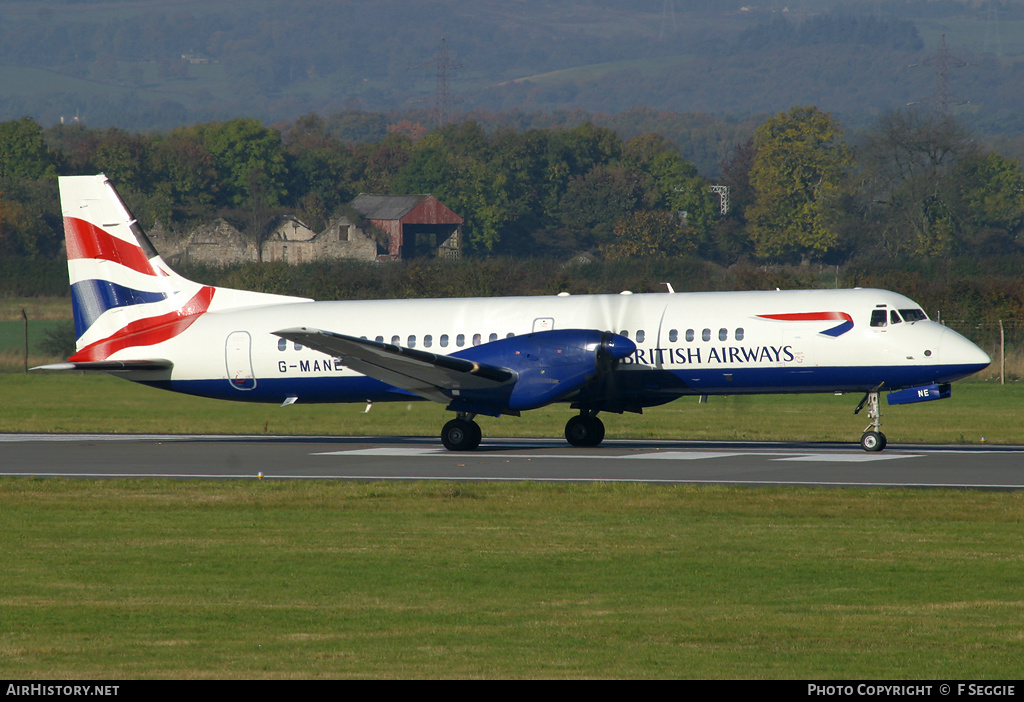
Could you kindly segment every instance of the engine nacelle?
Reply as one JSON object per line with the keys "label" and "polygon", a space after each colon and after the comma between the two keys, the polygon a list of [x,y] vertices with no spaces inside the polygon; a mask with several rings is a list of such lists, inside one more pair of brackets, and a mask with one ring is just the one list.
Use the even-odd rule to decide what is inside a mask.
{"label": "engine nacelle", "polygon": [[609,332],[567,329],[538,332],[499,340],[458,352],[452,356],[512,370],[517,374],[517,379],[505,401],[505,408],[514,412],[538,408],[566,397],[590,381],[612,370],[617,362],[635,352],[637,346],[628,338]]}
{"label": "engine nacelle", "polygon": [[913,387],[888,393],[887,400],[889,405],[896,405],[930,401],[949,398],[951,395],[951,385],[947,383],[943,384],[938,384],[934,383],[929,385]]}

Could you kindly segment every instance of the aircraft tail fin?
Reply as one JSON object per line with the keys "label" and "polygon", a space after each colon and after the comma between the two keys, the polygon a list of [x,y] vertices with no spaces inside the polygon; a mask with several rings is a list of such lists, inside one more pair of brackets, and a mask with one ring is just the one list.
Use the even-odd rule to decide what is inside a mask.
{"label": "aircraft tail fin", "polygon": [[153,345],[177,336],[201,315],[209,311],[254,305],[307,301],[303,299],[215,288],[190,281],[174,272],[161,258],[106,176],[100,175],[60,177],[59,184],[76,334],[76,353],[70,361],[98,362],[125,348]]}

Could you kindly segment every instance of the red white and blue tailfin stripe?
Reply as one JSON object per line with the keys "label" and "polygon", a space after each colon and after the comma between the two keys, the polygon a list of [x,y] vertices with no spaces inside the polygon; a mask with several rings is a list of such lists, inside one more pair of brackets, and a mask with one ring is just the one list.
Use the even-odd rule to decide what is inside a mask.
{"label": "red white and blue tailfin stripe", "polygon": [[216,289],[192,282],[174,273],[159,256],[104,175],[64,177],[59,179],[77,341],[76,352],[71,361],[101,361],[126,348],[153,345],[177,336],[209,308]]}

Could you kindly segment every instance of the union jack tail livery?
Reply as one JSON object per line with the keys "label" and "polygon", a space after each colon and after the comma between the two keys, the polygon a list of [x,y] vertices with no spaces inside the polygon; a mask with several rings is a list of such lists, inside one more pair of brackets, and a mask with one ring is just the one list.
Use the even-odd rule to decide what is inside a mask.
{"label": "union jack tail livery", "polygon": [[535,297],[321,302],[207,286],[182,278],[161,259],[104,175],[59,178],[78,348],[69,361],[42,369],[104,371],[155,387],[207,397],[278,404],[428,400],[441,403],[456,416],[441,429],[441,441],[450,450],[474,450],[482,440],[476,416],[512,415],[559,402],[579,411],[565,425],[564,436],[573,446],[597,446],[606,433],[598,413],[637,412],[687,396],[793,393],[861,394],[871,422],[860,437],[864,450],[881,451],[887,443],[881,428],[879,394],[887,392],[890,406],[949,398],[951,382],[983,369],[991,359],[966,338],[930,320],[917,303],[897,293],[875,289],[680,293],[540,296]]}
{"label": "union jack tail livery", "polygon": [[[76,354],[68,360],[73,363],[91,363],[105,361],[121,350],[149,347],[177,336],[210,309],[228,309],[245,305],[294,302],[299,299],[220,289],[192,282],[177,274],[163,261],[106,176],[60,177],[60,189],[76,335]],[[146,359],[148,365],[170,365],[169,361]],[[129,359],[138,365],[140,359]]]}

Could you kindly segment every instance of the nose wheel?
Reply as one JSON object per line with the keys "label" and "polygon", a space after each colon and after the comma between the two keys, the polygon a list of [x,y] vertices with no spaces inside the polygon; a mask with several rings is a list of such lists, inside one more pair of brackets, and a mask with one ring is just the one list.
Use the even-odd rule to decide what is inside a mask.
{"label": "nose wheel", "polygon": [[866,405],[870,423],[865,429],[860,441],[861,447],[867,452],[880,452],[886,447],[887,439],[881,431],[881,417],[878,390],[868,392],[853,413],[858,414]]}
{"label": "nose wheel", "polygon": [[863,449],[869,452],[877,452],[881,451],[885,448],[887,441],[884,434],[876,431],[867,431],[862,435],[860,443]]}

